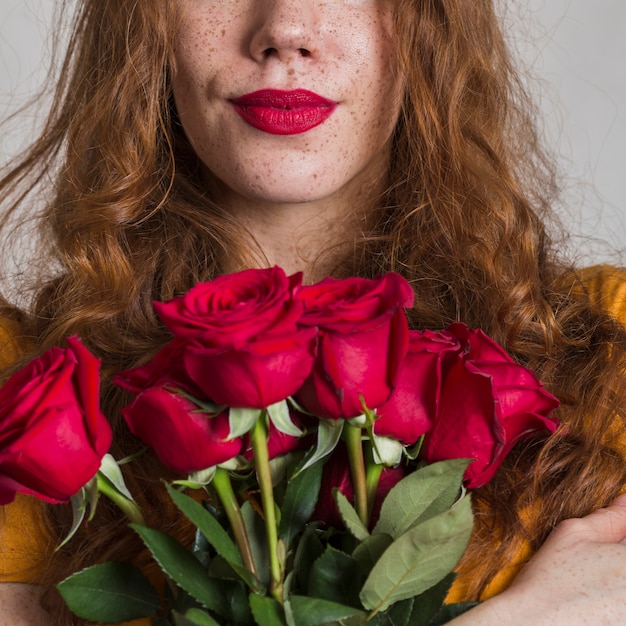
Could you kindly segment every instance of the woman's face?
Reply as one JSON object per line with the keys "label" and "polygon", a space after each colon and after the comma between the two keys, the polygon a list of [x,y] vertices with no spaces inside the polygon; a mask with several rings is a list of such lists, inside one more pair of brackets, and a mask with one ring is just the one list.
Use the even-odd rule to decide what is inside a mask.
{"label": "woman's face", "polygon": [[176,106],[186,134],[203,163],[226,186],[228,195],[274,203],[310,202],[335,198],[354,198],[359,189],[377,176],[385,165],[391,135],[397,119],[402,87],[393,70],[392,0],[183,0],[185,10],[176,47],[177,72],[173,84]]}

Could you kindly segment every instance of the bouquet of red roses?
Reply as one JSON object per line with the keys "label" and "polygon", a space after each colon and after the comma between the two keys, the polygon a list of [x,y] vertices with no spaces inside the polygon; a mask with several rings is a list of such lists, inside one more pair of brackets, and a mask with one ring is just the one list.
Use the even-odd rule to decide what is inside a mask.
{"label": "bouquet of red roses", "polygon": [[[119,374],[115,382],[135,395],[133,402],[122,411],[129,429],[181,478],[166,487],[174,504],[198,529],[194,546],[182,546],[176,539],[145,525],[117,466],[106,452],[112,435],[98,408],[96,362],[74,337],[67,351],[54,348],[54,355],[83,355],[56,374],[45,370],[48,353],[14,376],[0,392],[0,410],[5,418],[0,434],[0,495],[6,503],[20,490],[56,503],[72,497],[78,526],[87,503],[100,490],[120,504],[171,584],[167,595],[156,591],[140,572],[128,564],[103,563],[71,576],[58,586],[71,609],[84,619],[109,623],[155,615],[155,624],[314,625],[322,624],[441,624],[468,607],[443,604],[472,529],[471,503],[465,488],[477,488],[489,481],[512,446],[521,438],[542,429],[555,430],[558,422],[548,415],[559,404],[530,373],[480,331],[456,322],[442,332],[409,330],[404,310],[412,305],[413,293],[406,281],[394,272],[374,279],[327,279],[309,287],[276,267],[228,275],[195,286],[185,296],[154,306],[174,338],[148,364]],[[49,472],[40,448],[54,449],[51,439],[103,461],[95,477],[96,462],[70,485],[52,479],[54,495],[41,488],[41,472]],[[37,458],[38,472],[29,467],[28,458]],[[187,489],[202,490],[203,497],[187,495]]]}

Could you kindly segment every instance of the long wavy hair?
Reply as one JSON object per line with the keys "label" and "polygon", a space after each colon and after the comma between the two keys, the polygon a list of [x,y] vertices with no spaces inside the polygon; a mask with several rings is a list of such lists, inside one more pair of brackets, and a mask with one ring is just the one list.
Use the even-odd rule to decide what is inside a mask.
{"label": "long wavy hair", "polygon": [[[551,163],[538,144],[533,108],[510,57],[492,0],[396,0],[397,64],[406,79],[406,89],[400,119],[393,135],[386,189],[376,201],[367,232],[353,233],[349,253],[336,260],[334,275],[372,276],[393,269],[409,279],[418,297],[409,317],[414,328],[440,328],[457,319],[488,332],[521,363],[532,368],[561,402],[560,416],[566,428],[556,438],[536,438],[517,447],[493,481],[476,494],[477,529],[459,570],[471,573],[466,599],[480,598],[491,578],[511,560],[522,538],[536,549],[559,520],[582,515],[609,502],[626,482],[626,468],[614,427],[624,419],[626,338],[622,326],[592,303],[575,272],[557,256],[548,230],[558,189]],[[250,243],[232,217],[213,201],[200,181],[200,165],[177,120],[170,79],[176,71],[174,47],[180,3],[169,0],[83,0],[75,11],[67,54],[60,69],[52,111],[40,137],[0,181],[6,232],[32,201],[31,188],[45,198],[45,208],[27,223],[36,224],[42,271],[36,274],[33,300],[19,311],[6,305],[5,312],[19,320],[26,360],[76,332],[103,363],[102,405],[117,432],[113,453],[119,457],[138,447],[121,422],[118,409],[129,399],[108,380],[113,372],[144,362],[170,338],[154,314],[152,301],[168,299],[223,272],[226,255],[243,267],[259,261],[246,254]],[[131,557],[143,564],[148,557],[113,508],[100,512],[92,524],[52,559],[43,577],[49,584],[94,560]],[[162,467],[148,454],[132,464],[131,486],[157,515],[148,521],[170,530],[177,524],[173,512],[160,500]],[[49,507],[45,512],[52,534],[66,531],[67,507]],[[81,623],[55,606],[59,623]],[[540,507],[541,515],[526,515],[529,506]]]}

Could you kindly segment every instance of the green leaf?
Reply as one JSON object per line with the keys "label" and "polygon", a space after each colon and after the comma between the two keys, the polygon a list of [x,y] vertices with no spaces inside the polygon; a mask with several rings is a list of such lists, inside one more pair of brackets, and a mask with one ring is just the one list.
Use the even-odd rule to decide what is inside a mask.
{"label": "green leaf", "polygon": [[266,587],[270,584],[269,555],[267,545],[267,536],[264,521],[251,505],[249,501],[245,501],[241,507],[241,511],[251,550],[253,560],[260,582]]}
{"label": "green leaf", "polygon": [[368,573],[374,566],[388,547],[392,544],[393,540],[389,535],[383,534],[372,535],[360,543],[353,551],[352,556],[359,564],[361,570]]}
{"label": "green leaf", "polygon": [[361,575],[358,562],[347,554],[328,546],[322,556],[314,562],[309,577],[307,595],[342,604],[347,604],[361,608],[358,595],[364,577]]}
{"label": "green leaf", "polygon": [[241,580],[234,583],[225,579],[223,582],[223,593],[229,605],[230,610],[229,619],[236,625],[252,624],[253,620],[248,601],[249,589]]}
{"label": "green leaf", "polygon": [[289,406],[287,400],[283,400],[267,407],[268,416],[278,430],[283,433],[295,437],[301,437],[304,433],[292,420],[289,410]]}
{"label": "green leaf", "polygon": [[280,538],[284,541],[287,548],[289,548],[293,540],[302,530],[315,509],[321,485],[323,463],[319,462],[309,467],[306,472],[300,472],[288,482],[281,510],[281,518],[278,532]]}
{"label": "green leaf", "polygon": [[331,453],[335,448],[341,436],[344,425],[344,420],[334,420],[320,419],[319,421],[316,446],[305,457],[302,463],[298,468],[295,475],[300,473]]}
{"label": "green leaf", "polygon": [[393,603],[409,598],[421,593],[443,579],[456,565],[467,545],[472,530],[473,520],[470,498],[466,496],[450,509],[411,528],[391,544],[372,569],[361,591],[360,598],[364,607],[369,610],[384,611]]}
{"label": "green leaf", "polygon": [[177,508],[200,530],[207,540],[224,559],[233,564],[242,565],[242,557],[236,545],[225,530],[209,511],[208,511],[199,503],[190,497],[166,484],[167,490]]}
{"label": "green leaf", "polygon": [[411,618],[410,626],[429,626],[434,618],[441,610],[444,605],[445,599],[457,575],[453,571],[435,585],[425,591],[415,598],[415,604]]}
{"label": "green leaf", "polygon": [[382,504],[379,520],[373,530],[373,534],[384,533],[397,538],[411,527],[450,508],[457,499],[461,489],[463,475],[469,461],[465,459],[455,459],[432,464],[413,472],[404,478],[391,489]]}
{"label": "green leaf", "polygon": [[205,607],[216,612],[221,615],[228,615],[228,608],[225,604],[223,595],[217,582],[210,579],[198,559],[178,542],[170,536],[160,531],[135,524],[130,524],[140,536],[163,571],[177,584]]}
{"label": "green leaf", "polygon": [[231,407],[229,410],[229,421],[230,433],[229,438],[232,439],[245,435],[253,428],[262,411],[256,408],[243,408]]}
{"label": "green leaf", "polygon": [[301,538],[298,542],[294,558],[293,570],[295,573],[298,585],[303,589],[307,589],[310,572],[313,564],[324,552],[324,546],[318,535],[318,531],[315,524],[310,524],[306,526]]}
{"label": "green leaf", "polygon": [[220,626],[220,624],[207,613],[199,609],[193,608],[187,611],[184,616],[179,614],[180,613],[173,612],[174,621],[176,626]]}
{"label": "green leaf", "polygon": [[253,617],[258,626],[281,626],[286,624],[280,604],[272,598],[260,596],[252,593],[249,597],[249,602]]}
{"label": "green leaf", "polygon": [[448,605],[444,605],[434,618],[428,623],[428,626],[442,626],[471,609],[478,605],[478,602],[470,602],[468,603],[457,603]]}
{"label": "green leaf", "polygon": [[294,595],[289,598],[289,607],[293,615],[294,623],[298,626],[316,626],[341,621],[356,616],[367,616],[363,611],[355,608],[337,603],[315,598]]}
{"label": "green leaf", "polygon": [[367,626],[423,626],[422,622],[414,621],[413,610],[416,603],[415,597],[400,602],[394,603],[387,611],[378,613],[367,622]]}
{"label": "green leaf", "polygon": [[215,620],[206,612],[196,608],[191,608],[185,615],[186,618],[191,620],[195,624],[198,626],[219,626],[219,623]]}
{"label": "green leaf", "polygon": [[368,626],[430,626],[433,619],[442,607],[450,587],[456,576],[452,573],[434,586],[417,596],[395,603],[385,611],[378,613],[368,622]]}
{"label": "green leaf", "polygon": [[360,541],[366,540],[370,535],[368,530],[361,520],[357,512],[348,500],[338,489],[334,488],[333,491],[333,495],[339,511],[340,515],[348,530],[354,537]]}
{"label": "green leaf", "polygon": [[56,586],[71,611],[81,618],[90,621],[108,623],[115,623],[150,616],[161,608],[159,598],[155,590],[141,572],[129,564],[109,562],[90,567],[72,575]]}
{"label": "green leaf", "polygon": [[236,545],[218,521],[202,505],[183,493],[167,485],[167,490],[178,509],[200,530],[207,540],[214,548],[252,589],[258,589],[258,582],[255,578],[243,565],[242,557]]}

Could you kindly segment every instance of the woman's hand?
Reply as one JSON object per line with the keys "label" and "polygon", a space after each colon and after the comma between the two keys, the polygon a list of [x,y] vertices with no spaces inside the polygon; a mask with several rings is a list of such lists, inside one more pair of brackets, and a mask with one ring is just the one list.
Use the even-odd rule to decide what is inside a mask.
{"label": "woman's hand", "polygon": [[2,583],[0,587],[0,626],[52,626],[51,616],[40,607],[40,598],[41,592],[40,588],[34,585],[17,583]]}
{"label": "woman's hand", "polygon": [[610,506],[599,510],[583,518],[566,520],[557,526],[542,547],[524,568],[508,590],[480,605],[452,622],[456,626],[475,624],[490,626],[533,624],[539,626],[599,626],[623,626],[626,621],[626,495],[622,495]]}

